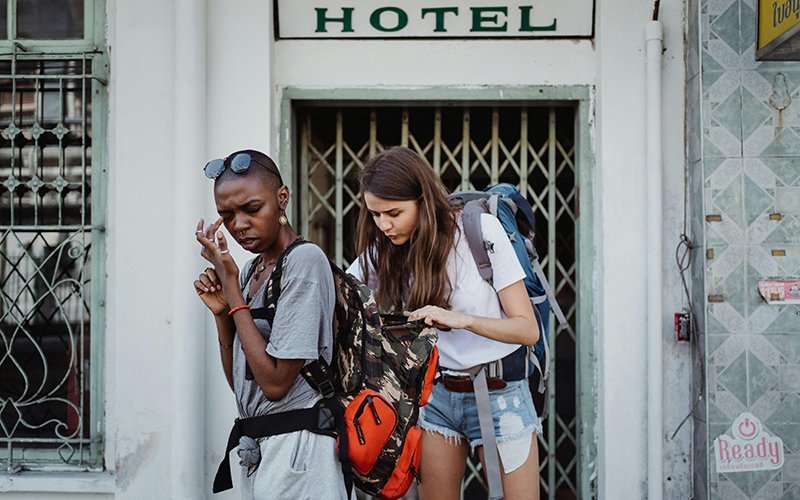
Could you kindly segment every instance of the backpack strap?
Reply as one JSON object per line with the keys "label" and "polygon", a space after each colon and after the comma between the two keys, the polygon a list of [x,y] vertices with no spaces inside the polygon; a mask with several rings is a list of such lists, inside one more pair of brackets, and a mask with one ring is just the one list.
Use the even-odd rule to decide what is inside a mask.
{"label": "backpack strap", "polygon": [[269,279],[270,288],[264,296],[264,302],[262,306],[258,308],[252,308],[250,311],[254,319],[267,319],[271,329],[274,319],[275,311],[281,290],[283,270],[285,260],[291,251],[303,244],[311,243],[299,237],[290,244],[277,258]]}
{"label": "backpack strap", "polygon": [[320,402],[311,408],[291,410],[274,414],[270,414],[235,420],[227,443],[225,452],[214,479],[212,490],[215,493],[231,489],[233,485],[231,475],[230,462],[228,456],[231,451],[239,445],[240,439],[244,436],[255,438],[271,436],[304,430],[333,437],[334,432],[332,411],[325,405]]}
{"label": "backpack strap", "polygon": [[[241,290],[243,294],[245,289],[248,285],[248,284],[256,269],[260,259],[255,259],[252,263],[247,272],[243,283],[241,286]],[[245,380],[253,380],[254,377],[247,361],[245,359]],[[257,316],[253,316],[254,320]]]}
{"label": "backpack strap", "polygon": [[486,191],[467,190],[452,193],[448,198],[449,205],[455,209],[461,209],[469,202],[475,200],[485,200],[489,196]]}
{"label": "backpack strap", "polygon": [[310,386],[322,394],[323,398],[331,398],[335,396],[336,392],[334,379],[332,375],[332,370],[322,355],[317,360],[311,361],[301,368],[300,372],[303,377]]}
{"label": "backpack strap", "polygon": [[550,307],[559,323],[560,328],[567,330],[574,333],[557,301],[550,285],[546,278],[538,258],[532,260],[532,266],[534,271],[538,277],[544,289],[546,296],[550,303]]}
{"label": "backpack strap", "polygon": [[[310,386],[322,393],[323,397],[318,404],[327,409],[333,419],[336,431],[339,438],[338,453],[347,495],[349,498],[353,490],[353,474],[348,449],[347,436],[343,406],[334,398],[335,392],[331,368],[321,355],[319,358],[307,364],[302,368],[300,373]],[[263,307],[249,310],[254,318],[266,319],[272,328],[281,289],[284,262],[290,252],[301,245],[309,242],[299,237],[279,255],[269,279],[270,288],[265,294]],[[306,427],[301,427],[296,430],[313,430]],[[251,373],[248,365],[246,365],[246,374]],[[275,415],[283,415],[291,412],[282,412]],[[232,445],[229,438],[228,446]],[[238,444],[238,439],[233,446]]]}
{"label": "backpack strap", "polygon": [[310,386],[321,393],[323,397],[321,403],[331,411],[338,437],[338,456],[345,486],[346,496],[350,499],[353,489],[353,474],[351,461],[349,455],[349,444],[343,405],[334,396],[336,395],[335,384],[332,374],[332,370],[324,357],[320,356],[317,360],[311,362],[302,367],[300,373]]}
{"label": "backpack strap", "polygon": [[535,219],[533,213],[533,209],[530,203],[520,192],[515,189],[515,190],[508,194],[508,199],[513,202],[516,208],[515,213],[519,226],[520,213],[529,227],[525,228],[531,233],[535,232]]}
{"label": "backpack strap", "polygon": [[240,288],[243,294],[246,287],[248,283],[255,272],[259,259],[254,259],[247,272],[243,283]]}
{"label": "backpack strap", "polygon": [[469,248],[472,255],[477,265],[481,278],[492,284],[493,273],[487,250],[485,246],[480,218],[481,214],[488,213],[488,210],[485,199],[476,199],[467,202],[462,209],[462,223]]}
{"label": "backpack strap", "polygon": [[488,201],[489,213],[495,217],[498,217],[498,209],[499,195],[495,193],[489,197]]}
{"label": "backpack strap", "polygon": [[473,385],[484,452],[485,469],[489,490],[489,497],[493,500],[503,498],[502,475],[499,462],[499,456],[494,429],[493,417],[489,397],[489,393],[485,365],[480,365],[476,374],[471,374],[473,381]]}
{"label": "backpack strap", "polygon": [[[571,333],[574,338],[575,334],[558,303],[550,285],[544,273],[535,250],[528,240],[525,245],[529,254],[532,258],[530,259],[533,269],[539,280],[545,293],[545,297],[549,302],[550,309],[554,314],[559,324],[559,329],[564,329]],[[547,419],[549,412],[549,406],[547,403],[548,389],[546,382],[549,375],[551,358],[550,349],[547,341],[542,342],[544,349],[544,367],[540,366],[537,356],[532,356],[533,361],[540,374],[540,380],[538,390],[543,396],[545,401],[541,417],[543,419]],[[542,302],[541,297],[531,298],[532,302],[537,299],[538,303]],[[534,311],[538,310],[534,304]],[[539,322],[541,332],[541,322]]]}
{"label": "backpack strap", "polygon": [[[274,266],[268,282],[272,287],[266,291],[264,298],[264,303],[261,307],[251,308],[250,312],[253,319],[266,319],[271,329],[274,320],[275,312],[275,308],[280,293],[284,261],[287,255],[295,248],[301,244],[308,242],[299,237],[295,241],[290,244],[278,257]],[[245,362],[245,379],[250,381],[254,379],[249,363]],[[248,281],[256,266],[254,263],[248,274]]]}

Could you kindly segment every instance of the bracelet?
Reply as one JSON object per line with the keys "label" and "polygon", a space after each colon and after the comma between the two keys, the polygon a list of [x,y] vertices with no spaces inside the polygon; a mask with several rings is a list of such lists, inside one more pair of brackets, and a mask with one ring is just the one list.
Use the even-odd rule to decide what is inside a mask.
{"label": "bracelet", "polygon": [[226,344],[224,343],[218,338],[219,345],[222,349],[227,350],[231,350],[232,348],[232,344]]}
{"label": "bracelet", "polygon": [[246,304],[232,308],[228,313],[228,315],[231,316],[236,312],[243,309],[250,309],[250,306]]}

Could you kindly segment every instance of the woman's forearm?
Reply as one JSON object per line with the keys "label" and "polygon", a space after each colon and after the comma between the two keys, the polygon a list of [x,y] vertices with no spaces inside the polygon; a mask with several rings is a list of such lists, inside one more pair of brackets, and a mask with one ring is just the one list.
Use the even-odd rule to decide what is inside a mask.
{"label": "woman's forearm", "polygon": [[223,371],[230,387],[233,391],[232,356],[233,353],[232,348],[234,341],[235,329],[235,325],[232,319],[225,312],[220,315],[215,315],[215,321],[217,330],[221,362]]}
{"label": "woman's forearm", "polygon": [[513,317],[498,319],[472,315],[466,315],[468,317],[466,329],[484,337],[501,342],[512,344],[531,345],[535,344],[539,337],[539,330],[536,321],[527,317]]}

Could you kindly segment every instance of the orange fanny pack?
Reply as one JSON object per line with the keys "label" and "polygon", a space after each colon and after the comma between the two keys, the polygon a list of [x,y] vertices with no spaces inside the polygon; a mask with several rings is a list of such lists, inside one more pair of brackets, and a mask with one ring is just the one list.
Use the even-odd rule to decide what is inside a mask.
{"label": "orange fanny pack", "polygon": [[[419,477],[418,473],[421,454],[421,430],[415,425],[408,426],[404,429],[399,428],[402,423],[394,406],[381,393],[369,388],[365,388],[348,403],[344,413],[348,445],[347,453],[355,473],[365,479],[372,477],[386,477],[385,482],[376,491],[378,497],[386,499],[395,499],[404,495],[414,479]],[[438,350],[434,346],[417,392],[420,406],[425,406],[432,391],[438,365]],[[399,458],[395,452],[400,449]]]}
{"label": "orange fanny pack", "polygon": [[354,398],[348,406],[345,412],[345,418],[348,440],[348,450],[352,465],[360,474],[368,474],[372,469],[381,453],[396,427],[398,416],[393,406],[378,393],[371,389],[365,389]]}

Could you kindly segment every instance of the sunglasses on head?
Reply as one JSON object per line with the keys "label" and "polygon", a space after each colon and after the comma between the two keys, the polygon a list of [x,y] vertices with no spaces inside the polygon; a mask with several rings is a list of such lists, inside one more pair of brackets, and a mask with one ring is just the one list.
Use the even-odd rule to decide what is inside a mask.
{"label": "sunglasses on head", "polygon": [[[252,157],[249,153],[244,152],[236,154],[230,161],[229,164],[232,171],[238,174],[248,170],[252,163],[256,163],[260,165],[277,176],[282,184],[282,178],[279,172],[274,166],[265,164]],[[205,176],[210,179],[216,179],[222,174],[226,167],[227,158],[222,159],[215,159],[210,161],[205,165],[204,170]]]}

